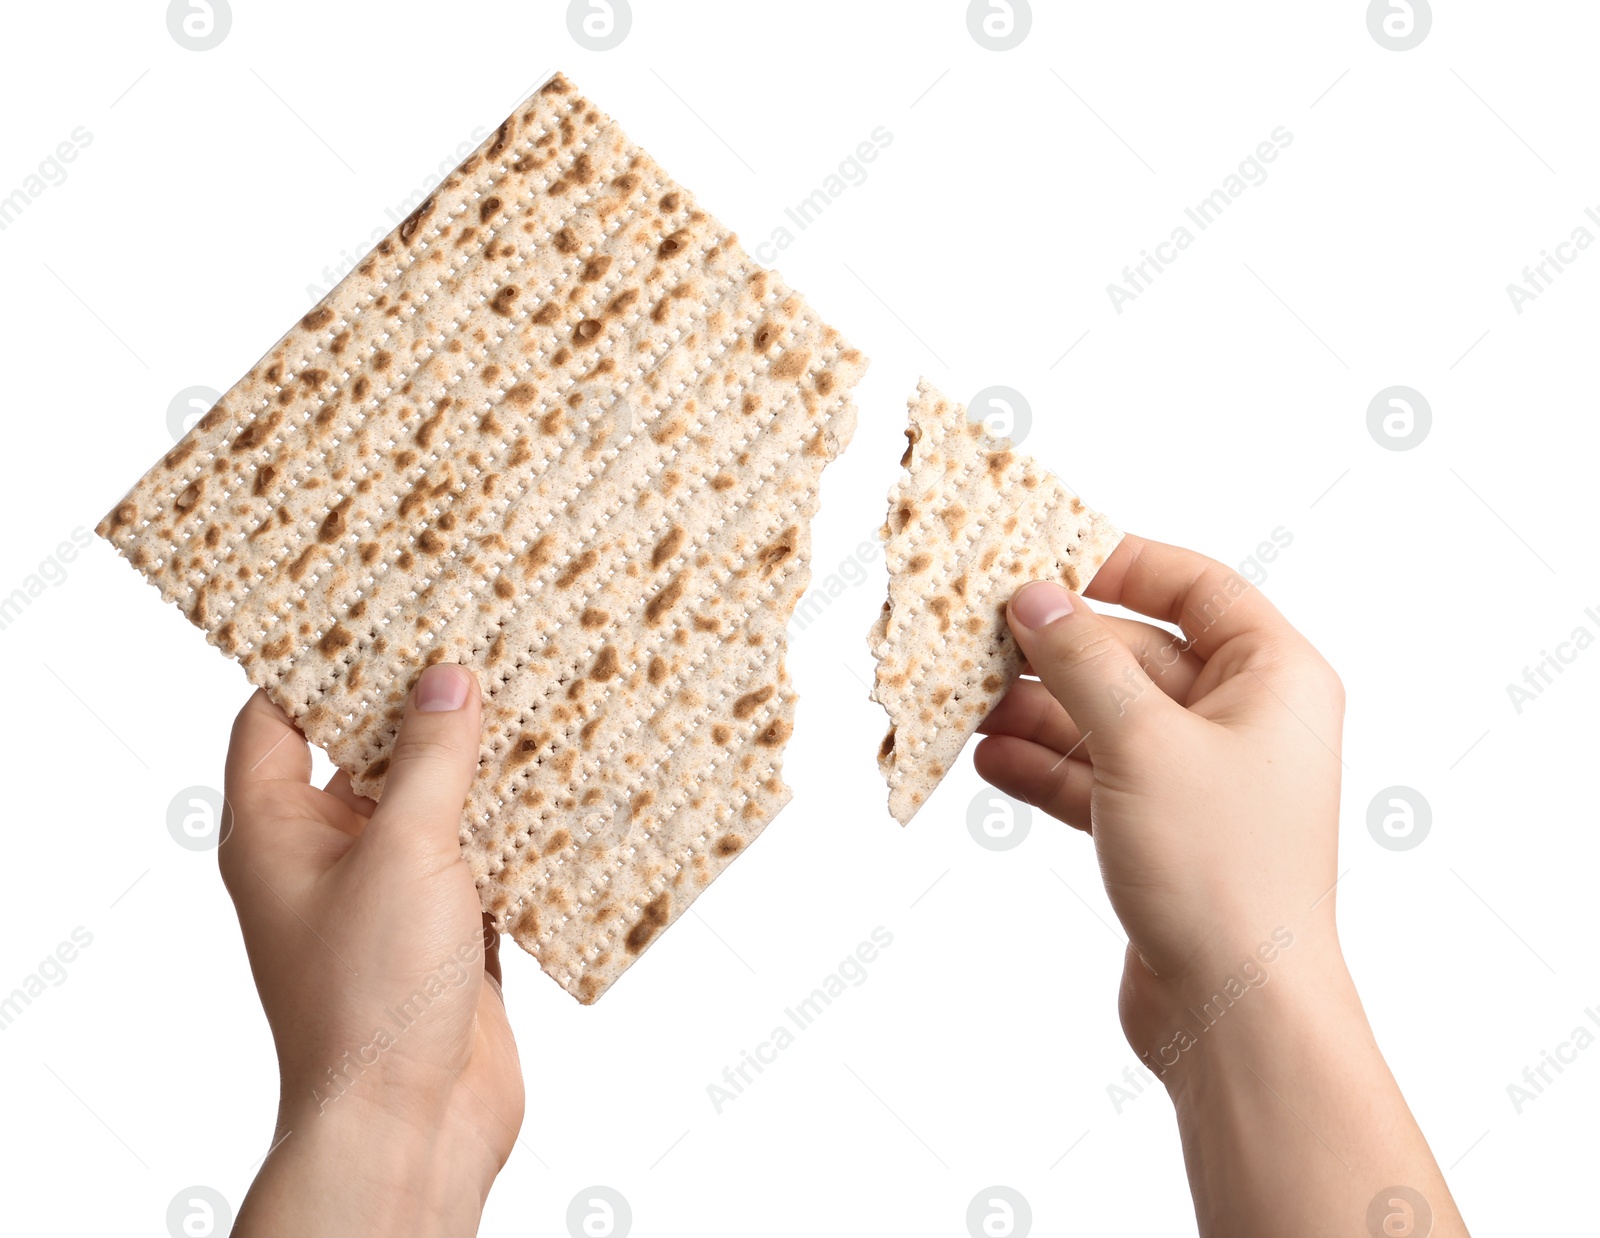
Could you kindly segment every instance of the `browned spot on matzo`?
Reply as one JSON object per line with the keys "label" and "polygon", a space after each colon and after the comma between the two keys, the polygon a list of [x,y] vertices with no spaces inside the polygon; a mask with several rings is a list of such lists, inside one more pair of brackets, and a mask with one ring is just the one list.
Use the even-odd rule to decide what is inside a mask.
{"label": "browned spot on matzo", "polygon": [[625,939],[625,944],[628,952],[638,954],[666,925],[671,904],[670,894],[662,893],[646,904],[640,918],[629,931]]}

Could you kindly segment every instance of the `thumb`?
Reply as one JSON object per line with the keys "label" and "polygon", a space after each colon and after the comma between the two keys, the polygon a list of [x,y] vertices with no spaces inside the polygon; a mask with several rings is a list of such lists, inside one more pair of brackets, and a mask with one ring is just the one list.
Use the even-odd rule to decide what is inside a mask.
{"label": "thumb", "polygon": [[1051,580],[1028,583],[1012,597],[1007,614],[1012,633],[1033,670],[1075,722],[1091,757],[1113,750],[1172,703],[1151,680],[1123,641],[1082,599]]}
{"label": "thumb", "polygon": [[407,699],[403,719],[392,749],[379,805],[361,837],[362,844],[386,850],[402,839],[423,853],[452,859],[457,854],[464,802],[477,771],[481,733],[481,693],[475,674],[460,665],[441,663],[426,668]]}

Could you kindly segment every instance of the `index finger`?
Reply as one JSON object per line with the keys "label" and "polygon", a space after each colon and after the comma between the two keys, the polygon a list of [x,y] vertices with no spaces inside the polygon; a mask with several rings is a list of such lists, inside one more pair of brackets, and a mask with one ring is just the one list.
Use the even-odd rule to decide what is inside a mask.
{"label": "index finger", "polygon": [[288,780],[308,784],[312,767],[309,749],[304,738],[284,711],[258,688],[237,716],[232,731],[225,769],[225,790],[230,798],[246,793],[255,785],[265,782]]}
{"label": "index finger", "polygon": [[257,689],[235,719],[226,761],[224,787],[227,830],[216,854],[224,880],[235,899],[248,898],[255,887],[244,872],[248,867],[262,882],[267,880],[256,868],[256,863],[263,860],[261,843],[277,834],[276,821],[264,821],[263,807],[271,804],[285,781],[308,787],[312,766],[308,745],[285,712]]}
{"label": "index finger", "polygon": [[1091,581],[1085,595],[1094,600],[1121,605],[1145,615],[1180,626],[1201,658],[1209,660],[1230,641],[1254,638],[1265,641],[1302,638],[1284,616],[1237,571],[1194,551],[1127,534]]}

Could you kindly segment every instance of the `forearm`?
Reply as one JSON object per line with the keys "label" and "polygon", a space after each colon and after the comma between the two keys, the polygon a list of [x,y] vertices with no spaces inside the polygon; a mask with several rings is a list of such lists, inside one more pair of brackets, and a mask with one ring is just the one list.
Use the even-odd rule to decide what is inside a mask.
{"label": "forearm", "polygon": [[[1310,974],[1282,974],[1233,1008],[1191,1048],[1166,1080],[1175,1104],[1201,1233],[1205,1235],[1345,1235],[1363,1233],[1419,1238],[1430,1232],[1420,1218],[1410,1229],[1403,1218],[1411,1197],[1386,1189],[1399,1186],[1419,1193],[1432,1217],[1432,1236],[1450,1238],[1467,1232],[1436,1163],[1381,1054],[1342,963],[1333,963]],[[1380,1194],[1376,1229],[1368,1230],[1370,1211]]]}
{"label": "forearm", "polygon": [[475,1235],[492,1174],[485,1181],[479,1157],[464,1153],[445,1132],[429,1138],[391,1122],[372,1122],[362,1109],[340,1112],[334,1105],[325,1113],[305,1113],[285,1129],[281,1122],[275,1149],[269,1154],[240,1209],[234,1233],[239,1238],[271,1238],[288,1233],[310,1238],[357,1238],[364,1235],[398,1238]]}

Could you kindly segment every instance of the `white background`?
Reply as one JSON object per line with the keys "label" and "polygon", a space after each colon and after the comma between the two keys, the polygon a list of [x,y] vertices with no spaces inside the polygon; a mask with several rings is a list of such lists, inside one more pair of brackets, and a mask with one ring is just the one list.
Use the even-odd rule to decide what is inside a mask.
{"label": "white background", "polygon": [[[904,401],[921,373],[964,402],[991,383],[1023,391],[1035,414],[1027,446],[1123,527],[1242,563],[1280,527],[1293,541],[1267,569],[1264,588],[1340,670],[1350,693],[1338,903],[1343,938],[1381,1045],[1476,1231],[1529,1233],[1590,1217],[1600,1046],[1586,1052],[1518,1115],[1506,1089],[1600,1005],[1594,941],[1596,650],[1588,650],[1519,715],[1506,686],[1581,625],[1600,636],[1595,520],[1594,335],[1600,252],[1588,251],[1519,315],[1505,287],[1600,207],[1594,5],[1442,4],[1426,41],[1400,54],[1369,37],[1362,3],[1037,5],[1031,34],[1014,52],[980,49],[958,3],[638,3],[628,40],[604,54],[576,46],[559,3],[236,3],[231,34],[215,51],[186,52],[167,35],[161,3],[11,6],[0,95],[0,194],[10,193],[79,125],[93,141],[0,235],[8,435],[0,593],[24,586],[76,527],[90,528],[169,443],[167,404],[185,386],[230,386],[405,201],[478,125],[489,129],[558,66],[753,248],[878,125],[893,143],[778,259],[783,276],[872,358],[854,447],[827,473],[814,568],[824,578],[876,531],[903,442]],[[487,1206],[485,1234],[556,1234],[578,1189],[608,1183],[632,1201],[635,1234],[962,1234],[973,1193],[1002,1182],[1031,1200],[1037,1233],[1193,1232],[1171,1106],[1157,1089],[1115,1108],[1106,1090],[1132,1061],[1113,1012],[1123,946],[1085,837],[1041,817],[1014,851],[984,851],[965,828],[978,780],[963,763],[906,831],[889,820],[873,755],[883,730],[863,635],[884,593],[880,561],[791,644],[790,668],[804,697],[785,772],[796,798],[766,835],[596,1008],[582,1009],[508,945],[506,987],[530,1090],[524,1136]],[[94,942],[0,1038],[0,1087],[7,1101],[8,1230],[157,1233],[179,1188],[206,1183],[238,1205],[271,1133],[276,1087],[270,1041],[213,857],[178,848],[165,827],[168,801],[191,784],[215,784],[246,679],[101,542],[4,628],[11,845],[0,918],[0,992],[9,991],[80,924]],[[705,1089],[879,924],[895,939],[854,987],[719,1117]],[[1280,125],[1294,138],[1257,184],[1120,315],[1105,290]],[[1368,401],[1394,383],[1426,394],[1433,430],[1414,451],[1384,450],[1366,430]],[[1432,834],[1410,852],[1380,848],[1365,828],[1368,801],[1401,783],[1432,805]]]}

